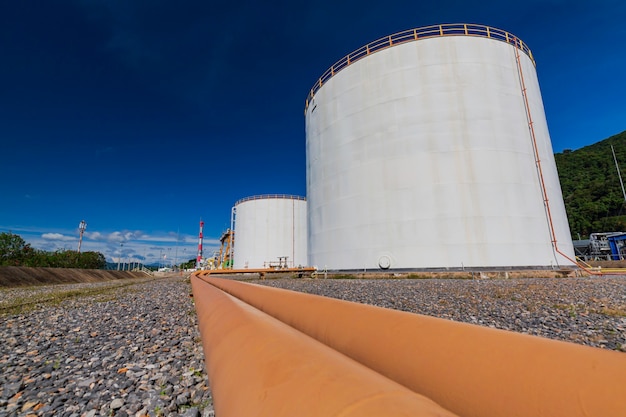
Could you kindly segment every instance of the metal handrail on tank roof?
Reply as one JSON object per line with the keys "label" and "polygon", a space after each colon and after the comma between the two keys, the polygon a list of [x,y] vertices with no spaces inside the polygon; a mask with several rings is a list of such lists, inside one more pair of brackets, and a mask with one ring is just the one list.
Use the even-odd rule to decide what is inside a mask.
{"label": "metal handrail on tank roof", "polygon": [[534,64],[536,64],[531,51],[527,45],[514,35],[503,30],[488,26],[477,24],[456,23],[452,24],[444,24],[421,27],[407,30],[383,37],[367,44],[343,57],[324,72],[310,90],[305,103],[305,113],[316,92],[331,78],[338,72],[359,60],[371,54],[403,43],[436,37],[455,36],[470,36],[483,37],[508,43],[526,53]]}
{"label": "metal handrail on tank roof", "polygon": [[235,202],[235,207],[241,203],[252,200],[271,199],[284,199],[299,200],[306,201],[306,197],[293,195],[281,194],[265,194],[261,195],[257,195],[243,198]]}

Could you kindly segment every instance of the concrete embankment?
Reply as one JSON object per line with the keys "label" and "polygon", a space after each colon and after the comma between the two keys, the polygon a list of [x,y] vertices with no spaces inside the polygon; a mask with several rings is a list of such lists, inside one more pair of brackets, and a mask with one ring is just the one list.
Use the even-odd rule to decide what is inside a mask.
{"label": "concrete embankment", "polygon": [[99,282],[139,278],[145,278],[149,274],[139,271],[126,271],[83,269],[54,268],[18,267],[12,266],[2,266],[0,269],[0,287],[14,287],[44,285]]}

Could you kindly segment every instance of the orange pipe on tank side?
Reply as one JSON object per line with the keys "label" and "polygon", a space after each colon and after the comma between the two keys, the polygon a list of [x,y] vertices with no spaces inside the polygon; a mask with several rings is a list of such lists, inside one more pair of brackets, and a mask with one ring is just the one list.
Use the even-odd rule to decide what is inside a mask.
{"label": "orange pipe on tank side", "polygon": [[208,282],[385,376],[432,400],[462,417],[557,417],[626,416],[626,354],[511,332],[301,293],[211,277]]}
{"label": "orange pipe on tank side", "polygon": [[380,375],[358,363],[203,281],[194,275],[191,280],[205,356],[205,360],[213,395],[216,415],[222,417],[270,416],[275,417],[357,417],[394,416],[455,417],[455,415],[424,396],[415,393],[403,386]]}

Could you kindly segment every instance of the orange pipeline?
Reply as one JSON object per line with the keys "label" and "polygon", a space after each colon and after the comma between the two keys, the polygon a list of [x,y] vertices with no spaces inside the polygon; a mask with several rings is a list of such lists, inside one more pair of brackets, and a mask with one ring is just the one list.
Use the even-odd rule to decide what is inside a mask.
{"label": "orange pipeline", "polygon": [[622,417],[626,415],[626,354],[532,336],[338,300],[218,278],[209,278],[208,282],[377,372],[431,399],[445,408],[463,417]]}
{"label": "orange pipeline", "polygon": [[399,416],[456,417],[432,401],[377,373],[218,289],[194,275],[191,279],[208,374],[212,390],[216,415],[222,417],[270,416],[275,417],[323,417],[328,416],[351,417]]}

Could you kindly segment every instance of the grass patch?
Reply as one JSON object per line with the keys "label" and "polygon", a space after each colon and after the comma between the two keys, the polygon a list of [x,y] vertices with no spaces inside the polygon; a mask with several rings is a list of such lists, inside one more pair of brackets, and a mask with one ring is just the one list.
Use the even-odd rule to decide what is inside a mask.
{"label": "grass patch", "polygon": [[410,273],[407,275],[407,279],[413,279],[417,280],[422,279],[430,279],[434,278],[431,276],[433,275],[427,274]]}
{"label": "grass patch", "polygon": [[472,274],[464,273],[444,273],[439,272],[435,273],[410,273],[405,277],[408,279],[457,279],[468,280],[480,278],[479,274],[476,274],[476,276],[472,276]]}
{"label": "grass patch", "polygon": [[599,308],[590,308],[589,306],[568,304],[554,304],[552,307],[556,309],[563,310],[567,311],[570,317],[575,318],[577,314],[584,313],[592,313],[599,314],[611,317],[626,317],[626,306],[622,307],[611,307],[603,306]]}
{"label": "grass patch", "polygon": [[331,279],[357,279],[359,278],[354,275],[350,274],[328,274],[328,277]]}
{"label": "grass patch", "polygon": [[573,304],[555,304],[554,303],[553,308],[566,311],[570,317],[570,318],[574,318],[578,315],[577,311],[577,307]]}
{"label": "grass patch", "polygon": [[615,317],[626,317],[626,309],[620,308],[616,308],[602,307],[601,309],[597,310],[594,311],[594,312],[608,316]]}
{"label": "grass patch", "polygon": [[81,297],[96,296],[100,296],[96,301],[102,302],[114,300],[118,298],[112,292],[120,288],[127,287],[136,283],[125,283],[125,284],[96,288],[89,288],[61,291],[43,294],[35,294],[31,296],[16,297],[8,301],[6,305],[0,306],[0,317],[21,314],[46,306],[57,306],[67,300]]}

